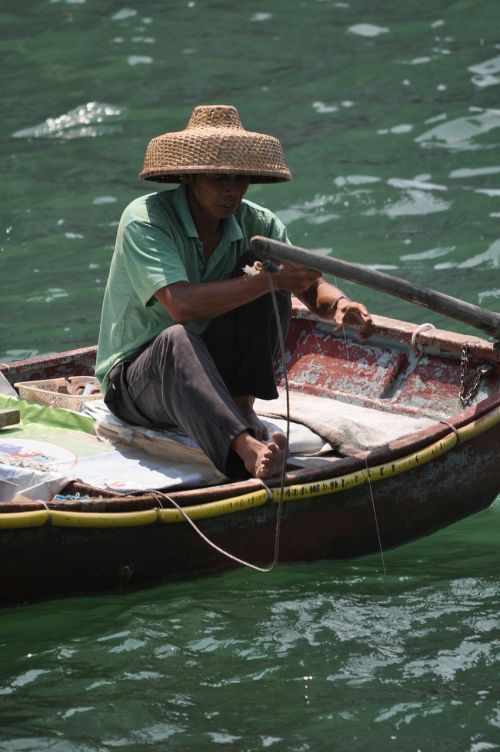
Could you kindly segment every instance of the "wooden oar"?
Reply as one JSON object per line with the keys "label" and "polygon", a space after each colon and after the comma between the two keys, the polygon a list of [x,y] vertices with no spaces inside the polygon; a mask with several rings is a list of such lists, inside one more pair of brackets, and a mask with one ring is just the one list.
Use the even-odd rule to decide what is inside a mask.
{"label": "wooden oar", "polygon": [[259,255],[276,260],[285,260],[316,271],[336,276],[404,299],[477,328],[500,340],[500,314],[486,310],[480,307],[425,287],[419,286],[405,280],[370,269],[365,266],[349,262],[260,236],[254,236],[251,240],[251,247]]}

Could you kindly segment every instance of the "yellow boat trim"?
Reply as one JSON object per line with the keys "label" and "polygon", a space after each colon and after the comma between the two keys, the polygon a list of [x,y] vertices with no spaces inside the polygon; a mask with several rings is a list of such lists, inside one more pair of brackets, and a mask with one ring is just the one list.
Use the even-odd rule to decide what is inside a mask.
{"label": "yellow boat trim", "polygon": [[[459,442],[463,444],[500,423],[500,405],[485,416],[462,427],[422,449],[396,460],[334,478],[311,483],[288,486],[284,489],[284,501],[298,501],[343,491],[368,483],[380,481],[401,474],[428,463],[450,451]],[[185,522],[183,515],[176,509],[166,509],[162,507],[132,512],[75,512],[45,509],[32,511],[0,514],[0,529],[11,529],[37,527],[47,524],[60,527],[103,528],[135,527],[149,525],[159,522],[167,524]],[[184,512],[193,520],[209,518],[238,512],[261,506],[270,499],[266,488],[252,493],[223,500],[183,508]],[[271,491],[273,502],[278,503],[282,491],[278,488]],[[161,494],[161,498],[168,504],[168,496]]]}
{"label": "yellow boat trim", "polygon": [[[269,493],[265,488],[256,492],[241,496],[189,507],[183,507],[183,511],[193,520],[209,518],[237,512],[264,505],[269,499]],[[176,509],[159,509],[158,514],[159,520],[164,523],[170,523],[185,522],[184,515]]]}
{"label": "yellow boat trim", "polygon": [[[418,451],[394,461],[364,469],[332,479],[317,482],[285,487],[284,496],[285,501],[299,500],[304,497],[311,498],[347,490],[368,483],[384,480],[390,477],[401,474],[428,463],[451,450],[458,442],[463,443],[470,440],[500,423],[500,406],[484,416],[454,431],[442,439]],[[280,495],[280,489],[273,489],[273,502],[279,501]]]}
{"label": "yellow boat trim", "polygon": [[50,511],[50,522],[53,526],[62,527],[99,528],[122,527],[136,527],[150,525],[158,521],[158,510],[155,508],[151,509],[128,512],[69,512],[58,510]]}
{"label": "yellow boat trim", "polygon": [[8,513],[0,515],[0,529],[12,529],[38,527],[45,525],[49,522],[51,512],[47,509],[24,512]]}

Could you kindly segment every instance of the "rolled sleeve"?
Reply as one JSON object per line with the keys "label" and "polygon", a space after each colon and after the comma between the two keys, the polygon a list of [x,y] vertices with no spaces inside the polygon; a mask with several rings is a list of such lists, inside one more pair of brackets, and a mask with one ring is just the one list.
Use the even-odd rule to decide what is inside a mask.
{"label": "rolled sleeve", "polygon": [[133,221],[124,228],[122,244],[124,263],[132,288],[142,304],[146,306],[158,290],[167,285],[182,281],[188,281],[188,274],[178,252],[178,248],[172,236],[164,230],[150,223]]}

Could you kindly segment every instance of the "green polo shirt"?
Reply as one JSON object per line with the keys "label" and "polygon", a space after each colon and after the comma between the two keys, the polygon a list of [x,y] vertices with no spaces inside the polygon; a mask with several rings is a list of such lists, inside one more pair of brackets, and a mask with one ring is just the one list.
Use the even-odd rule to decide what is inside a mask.
{"label": "green polo shirt", "polygon": [[[115,364],[155,337],[166,328],[176,323],[156,298],[155,293],[164,286],[182,281],[196,283],[223,280],[232,276],[239,257],[250,248],[250,238],[256,234],[288,242],[285,226],[272,212],[247,200],[243,200],[235,215],[224,220],[221,241],[209,259],[205,259],[202,245],[189,209],[185,187],[181,184],[178,188],[145,195],[131,202],[121,217],[103,303],[96,366],[96,374],[105,388],[108,373]],[[197,320],[186,325],[196,333],[202,333],[210,320]]]}

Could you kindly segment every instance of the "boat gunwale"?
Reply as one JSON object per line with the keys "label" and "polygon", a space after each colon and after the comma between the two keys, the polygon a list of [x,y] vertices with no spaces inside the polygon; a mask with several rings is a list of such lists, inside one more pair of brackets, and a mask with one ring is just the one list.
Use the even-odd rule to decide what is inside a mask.
{"label": "boat gunwale", "polygon": [[[234,504],[229,513],[279,499],[281,487],[278,479],[273,479],[266,485],[253,478],[246,481],[217,486],[212,486],[194,491],[184,490],[167,494],[160,491],[152,491],[145,494],[63,501],[52,500],[48,502],[33,500],[0,503],[0,528],[10,528],[6,518],[4,527],[1,523],[2,516],[34,515],[45,510],[48,517],[36,525],[50,521],[51,512],[72,515],[101,515],[103,522],[91,526],[106,526],[105,518],[111,515],[117,519],[135,513],[139,515],[155,509],[166,518],[170,512],[177,518],[169,521],[179,521],[180,512],[163,507],[171,499],[181,507],[197,510],[215,505]],[[329,486],[336,491],[347,490],[350,486],[344,486],[345,479],[360,474],[367,474],[361,482],[365,483],[371,479],[370,470],[402,461],[427,450],[456,435],[456,443],[450,447],[436,453],[435,459],[453,450],[457,445],[465,443],[475,438],[475,433],[468,439],[460,441],[458,431],[479,422],[483,423],[498,411],[498,415],[492,429],[500,423],[500,394],[496,394],[458,415],[455,423],[448,421],[436,424],[395,442],[388,454],[384,454],[385,448],[379,447],[371,452],[361,453],[338,461],[329,468],[314,472],[306,470],[287,473],[282,497],[297,498],[294,489],[310,485]],[[264,490],[266,497],[253,504],[246,505],[242,502],[236,510],[240,498],[254,496]],[[137,516],[137,524],[149,524],[157,520],[142,522]],[[310,498],[311,494],[304,493],[304,498]],[[410,465],[404,472],[414,469]],[[92,489],[98,493],[100,489]],[[20,526],[24,526],[20,518]]]}

